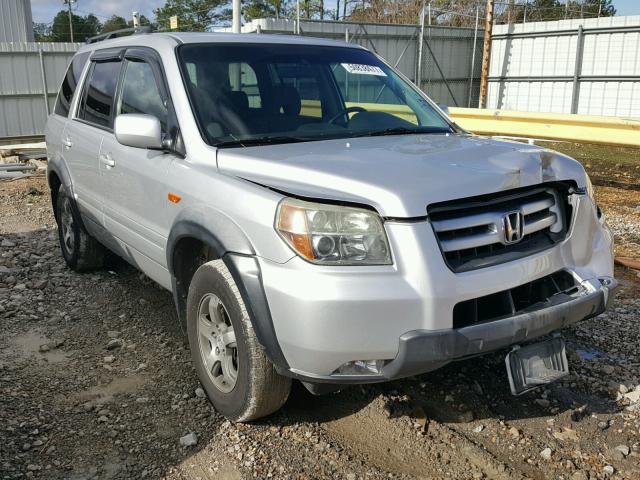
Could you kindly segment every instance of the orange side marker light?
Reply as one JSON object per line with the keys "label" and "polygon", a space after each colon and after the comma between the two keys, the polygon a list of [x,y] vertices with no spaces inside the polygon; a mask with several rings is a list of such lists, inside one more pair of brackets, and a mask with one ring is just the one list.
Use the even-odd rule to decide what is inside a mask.
{"label": "orange side marker light", "polygon": [[173,193],[169,192],[167,196],[168,200],[171,202],[176,204],[180,202],[182,198],[181,196]]}

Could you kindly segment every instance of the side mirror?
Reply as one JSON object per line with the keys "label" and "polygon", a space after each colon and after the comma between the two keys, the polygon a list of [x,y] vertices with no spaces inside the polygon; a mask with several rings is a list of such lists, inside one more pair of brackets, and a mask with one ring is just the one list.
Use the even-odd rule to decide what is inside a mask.
{"label": "side mirror", "polygon": [[139,148],[154,149],[163,149],[161,124],[158,118],[152,115],[142,114],[121,114],[116,117],[114,127],[114,133],[119,143],[123,145]]}
{"label": "side mirror", "polygon": [[449,110],[448,105],[444,104],[438,104],[438,106],[448,117],[449,113]]}

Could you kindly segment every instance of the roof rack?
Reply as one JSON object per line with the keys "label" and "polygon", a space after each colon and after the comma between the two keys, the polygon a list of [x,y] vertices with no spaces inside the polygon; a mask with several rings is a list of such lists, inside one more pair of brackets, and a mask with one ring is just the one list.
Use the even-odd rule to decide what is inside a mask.
{"label": "roof rack", "polygon": [[152,32],[151,26],[141,26],[139,27],[128,28],[116,30],[95,36],[88,38],[85,42],[89,44],[120,37],[130,35],[143,34],[147,34]]}

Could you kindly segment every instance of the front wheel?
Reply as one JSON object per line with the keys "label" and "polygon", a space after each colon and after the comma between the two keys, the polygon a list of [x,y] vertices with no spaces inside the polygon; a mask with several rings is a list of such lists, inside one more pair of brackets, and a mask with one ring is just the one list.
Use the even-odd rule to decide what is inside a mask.
{"label": "front wheel", "polygon": [[291,386],[291,379],[278,374],[259,344],[244,302],[230,272],[222,260],[214,260],[200,266],[194,275],[189,288],[187,303],[187,331],[193,360],[199,379],[216,410],[232,421],[245,422],[271,414],[280,408],[288,397]]}

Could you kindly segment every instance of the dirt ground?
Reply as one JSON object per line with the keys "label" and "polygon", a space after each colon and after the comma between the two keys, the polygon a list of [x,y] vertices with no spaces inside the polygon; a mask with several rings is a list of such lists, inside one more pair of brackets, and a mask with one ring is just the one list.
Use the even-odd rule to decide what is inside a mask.
{"label": "dirt ground", "polygon": [[[298,385],[281,412],[249,425],[233,425],[219,416],[201,395],[184,337],[176,321],[171,295],[132,268],[116,260],[106,270],[77,275],[66,268],[60,254],[45,179],[35,177],[0,184],[0,478],[87,479],[153,478],[207,480],[264,478],[287,479],[517,479],[521,478],[586,480],[608,478],[640,479],[640,278],[635,270],[617,270],[621,288],[613,308],[606,314],[563,331],[568,347],[572,374],[562,381],[520,397],[510,396],[502,352],[450,365],[434,373],[381,385],[354,387],[325,397],[313,397]],[[608,218],[616,220],[617,249],[640,259],[638,190],[597,186],[597,196]],[[196,446],[182,447],[179,438],[192,432],[197,436]]]}

